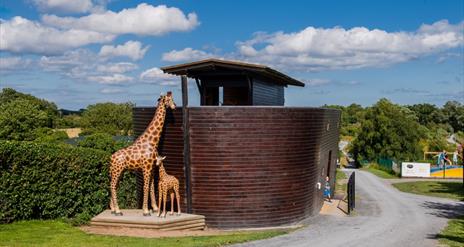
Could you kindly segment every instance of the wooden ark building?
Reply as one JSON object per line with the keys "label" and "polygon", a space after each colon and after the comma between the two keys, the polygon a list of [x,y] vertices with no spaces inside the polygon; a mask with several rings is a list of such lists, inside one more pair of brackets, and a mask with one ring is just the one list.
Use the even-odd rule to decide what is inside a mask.
{"label": "wooden ark building", "polygon": [[[162,138],[159,147],[160,154],[166,155],[165,166],[169,173],[180,179],[183,212],[205,215],[208,227],[223,228],[267,227],[293,224],[318,213],[323,203],[323,187],[326,175],[330,177],[333,187],[335,182],[335,172],[338,150],[340,111],[331,109],[304,107],[284,107],[284,88],[288,86],[304,86],[303,83],[275,70],[265,66],[225,60],[209,59],[200,61],[161,68],[164,72],[181,76],[182,80],[183,107],[178,107],[173,111],[168,110]],[[155,113],[155,107],[135,107],[134,112],[134,130],[136,137],[143,132]],[[200,93],[201,107],[188,107],[187,78],[194,79]]]}

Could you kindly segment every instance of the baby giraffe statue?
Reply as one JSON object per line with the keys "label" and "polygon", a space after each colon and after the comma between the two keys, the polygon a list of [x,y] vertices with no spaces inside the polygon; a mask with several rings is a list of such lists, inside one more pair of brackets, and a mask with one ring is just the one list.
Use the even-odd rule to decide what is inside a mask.
{"label": "baby giraffe statue", "polygon": [[166,217],[166,207],[167,193],[170,192],[171,200],[171,210],[170,215],[174,215],[174,192],[176,196],[178,212],[177,215],[181,215],[180,200],[179,187],[179,183],[178,179],[173,176],[167,174],[163,164],[163,160],[167,157],[166,156],[162,157],[157,156],[156,159],[156,166],[159,166],[159,182],[158,186],[159,194],[159,206],[158,217],[162,216],[161,215],[161,202],[163,199],[163,210],[162,217]]}

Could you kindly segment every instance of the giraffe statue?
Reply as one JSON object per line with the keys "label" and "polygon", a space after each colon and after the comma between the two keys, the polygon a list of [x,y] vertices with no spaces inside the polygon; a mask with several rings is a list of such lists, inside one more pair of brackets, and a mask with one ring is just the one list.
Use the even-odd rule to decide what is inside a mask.
{"label": "giraffe statue", "polygon": [[[110,187],[111,189],[111,198],[110,205],[112,213],[118,216],[123,215],[118,206],[116,189],[120,176],[125,169],[132,170],[142,170],[143,174],[143,215],[147,216],[151,215],[148,209],[148,193],[150,189],[151,205],[154,211],[158,210],[155,197],[153,175],[152,177],[153,163],[158,156],[157,149],[165,119],[166,111],[166,107],[170,107],[173,111],[176,106],[173,100],[171,91],[165,95],[161,95],[159,99],[154,117],[144,132],[137,138],[133,144],[114,153],[111,157],[110,171],[111,181]],[[149,190],[150,184],[151,182],[151,187]]]}
{"label": "giraffe statue", "polygon": [[178,211],[177,216],[181,215],[180,200],[179,187],[179,183],[178,179],[171,175],[167,174],[163,164],[163,160],[167,157],[163,157],[156,157],[156,164],[159,168],[159,182],[158,186],[159,190],[159,204],[158,217],[162,216],[161,215],[161,202],[163,199],[163,213],[162,217],[166,217],[166,207],[167,193],[170,192],[171,200],[171,210],[170,215],[174,215],[174,194],[175,192],[177,203]]}

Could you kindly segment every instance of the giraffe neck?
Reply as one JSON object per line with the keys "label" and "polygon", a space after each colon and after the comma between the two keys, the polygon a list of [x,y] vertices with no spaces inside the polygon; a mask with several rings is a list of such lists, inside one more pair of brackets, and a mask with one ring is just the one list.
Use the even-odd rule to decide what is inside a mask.
{"label": "giraffe neck", "polygon": [[159,168],[159,180],[163,180],[168,174],[166,172],[163,164],[161,164]]}
{"label": "giraffe neck", "polygon": [[145,131],[145,132],[142,136],[147,139],[150,145],[156,148],[158,145],[165,120],[166,110],[166,106],[165,106],[163,101],[160,101],[158,105],[154,116],[152,120]]}

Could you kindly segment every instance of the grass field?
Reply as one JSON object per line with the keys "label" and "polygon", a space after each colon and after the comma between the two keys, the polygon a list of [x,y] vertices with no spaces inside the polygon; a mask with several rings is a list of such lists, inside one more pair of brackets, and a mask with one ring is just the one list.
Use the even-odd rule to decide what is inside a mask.
{"label": "grass field", "polygon": [[56,220],[44,221],[25,221],[0,225],[0,246],[91,246],[158,246],[162,247],[181,246],[220,246],[228,244],[237,243],[273,237],[289,232],[285,230],[262,231],[256,232],[233,232],[227,235],[192,237],[162,238],[147,238],[127,237],[105,236],[88,234],[72,226],[65,222]]}
{"label": "grass field", "polygon": [[437,235],[438,238],[440,243],[452,247],[460,247],[464,246],[464,216],[462,216],[457,219],[449,220],[448,225],[441,233]]}
{"label": "grass field", "polygon": [[464,191],[463,187],[462,182],[455,182],[433,181],[418,181],[414,182],[408,182],[396,183],[392,185],[401,191],[417,194],[432,196],[464,201]]}
{"label": "grass field", "polygon": [[364,170],[369,172],[381,178],[386,179],[395,179],[399,177],[395,175],[382,170],[376,169],[373,167],[369,167],[371,166],[364,168],[360,169],[363,170]]}

